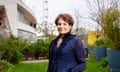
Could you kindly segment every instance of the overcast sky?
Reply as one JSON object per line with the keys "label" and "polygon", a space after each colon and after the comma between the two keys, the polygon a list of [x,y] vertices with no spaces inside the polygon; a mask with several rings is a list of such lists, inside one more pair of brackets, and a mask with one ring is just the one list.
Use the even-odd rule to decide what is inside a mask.
{"label": "overcast sky", "polygon": [[[77,10],[75,9],[79,9],[80,16],[81,15],[85,17],[88,17],[88,9],[86,4],[86,0],[48,0],[48,21],[50,22],[54,22],[54,21],[56,17],[59,13],[69,13],[74,17],[75,12],[74,9]],[[38,22],[41,22],[43,18],[43,0],[23,0],[33,11],[36,17]],[[90,21],[90,20],[81,19],[81,22],[79,26],[82,27],[84,27],[88,29],[92,30],[96,29],[96,24],[95,26],[94,22]],[[92,24],[89,24],[90,22]],[[89,23],[88,22],[89,20]]]}

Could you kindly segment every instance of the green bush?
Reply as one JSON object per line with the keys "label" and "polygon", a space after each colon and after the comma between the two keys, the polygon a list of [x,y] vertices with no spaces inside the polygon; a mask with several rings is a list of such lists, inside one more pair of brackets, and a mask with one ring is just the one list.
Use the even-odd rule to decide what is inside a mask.
{"label": "green bush", "polygon": [[48,53],[50,52],[48,52],[51,40],[42,40],[44,41],[40,41],[42,42],[41,45],[41,55],[42,55],[48,58]]}
{"label": "green bush", "polygon": [[38,59],[38,57],[43,57],[48,58],[48,53],[49,47],[51,40],[45,39],[47,40],[39,40],[36,42],[29,44],[28,47],[24,48],[23,53],[24,54],[29,55],[30,54],[34,55],[35,58]]}
{"label": "green bush", "polygon": [[10,70],[15,66],[11,64],[5,60],[0,60],[0,72],[4,71],[4,70],[8,71]]}
{"label": "green bush", "polygon": [[98,46],[105,46],[105,40],[101,39],[99,39],[95,41],[95,45]]}
{"label": "green bush", "polygon": [[12,37],[8,38],[0,39],[0,51],[2,52],[2,56],[1,59],[4,59],[8,61],[9,62],[14,64],[19,62],[22,58],[23,56],[22,51],[24,48],[24,42],[23,41],[19,39],[14,37]]}
{"label": "green bush", "polygon": [[107,47],[116,49],[120,49],[120,12],[118,8],[119,7],[114,6],[112,7],[110,7],[110,8],[106,10],[105,15],[104,13],[102,20],[103,18],[103,28],[105,37],[106,45]]}
{"label": "green bush", "polygon": [[39,56],[43,57],[47,57],[48,59],[48,53],[50,42],[50,40],[38,40],[37,42],[33,43],[32,43],[30,48],[32,48],[29,50],[33,50],[36,57]]}

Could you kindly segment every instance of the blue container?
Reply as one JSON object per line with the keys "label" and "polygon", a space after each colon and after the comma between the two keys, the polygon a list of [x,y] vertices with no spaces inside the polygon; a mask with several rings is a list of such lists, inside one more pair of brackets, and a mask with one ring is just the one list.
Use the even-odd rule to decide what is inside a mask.
{"label": "blue container", "polygon": [[102,46],[96,46],[94,49],[96,60],[98,61],[104,57],[106,57],[106,47]]}
{"label": "blue container", "polygon": [[88,47],[88,54],[91,54],[92,50],[93,52],[93,47]]}
{"label": "blue container", "polygon": [[110,72],[120,72],[120,50],[107,49],[108,61],[109,66],[110,68]]}

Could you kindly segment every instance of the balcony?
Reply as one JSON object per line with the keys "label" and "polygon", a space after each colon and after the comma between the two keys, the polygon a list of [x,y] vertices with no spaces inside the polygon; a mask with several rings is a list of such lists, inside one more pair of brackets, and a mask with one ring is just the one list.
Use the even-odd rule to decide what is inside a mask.
{"label": "balcony", "polygon": [[35,29],[29,25],[18,21],[18,29],[24,30],[32,33],[35,33]]}
{"label": "balcony", "polygon": [[31,9],[26,5],[24,3],[22,0],[18,0],[17,4],[18,2],[18,9],[20,9],[24,14],[27,19],[33,23],[36,24],[36,20],[35,15]]}

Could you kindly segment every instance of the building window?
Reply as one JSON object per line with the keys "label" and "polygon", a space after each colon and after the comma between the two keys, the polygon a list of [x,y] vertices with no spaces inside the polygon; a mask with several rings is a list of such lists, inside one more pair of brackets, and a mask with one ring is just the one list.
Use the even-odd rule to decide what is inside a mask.
{"label": "building window", "polygon": [[30,24],[31,28],[33,25],[31,22]]}
{"label": "building window", "polygon": [[20,22],[24,22],[25,21],[24,14],[22,11],[18,10],[18,19]]}
{"label": "building window", "polygon": [[36,34],[26,31],[19,29],[18,30],[19,39],[20,37],[22,40],[26,40],[32,42],[33,42],[37,41],[37,37]]}
{"label": "building window", "polygon": [[1,27],[2,23],[0,20],[0,25]]}
{"label": "building window", "polygon": [[36,24],[34,24],[34,28],[36,28]]}
{"label": "building window", "polygon": [[0,26],[2,26],[2,21],[0,17]]}

